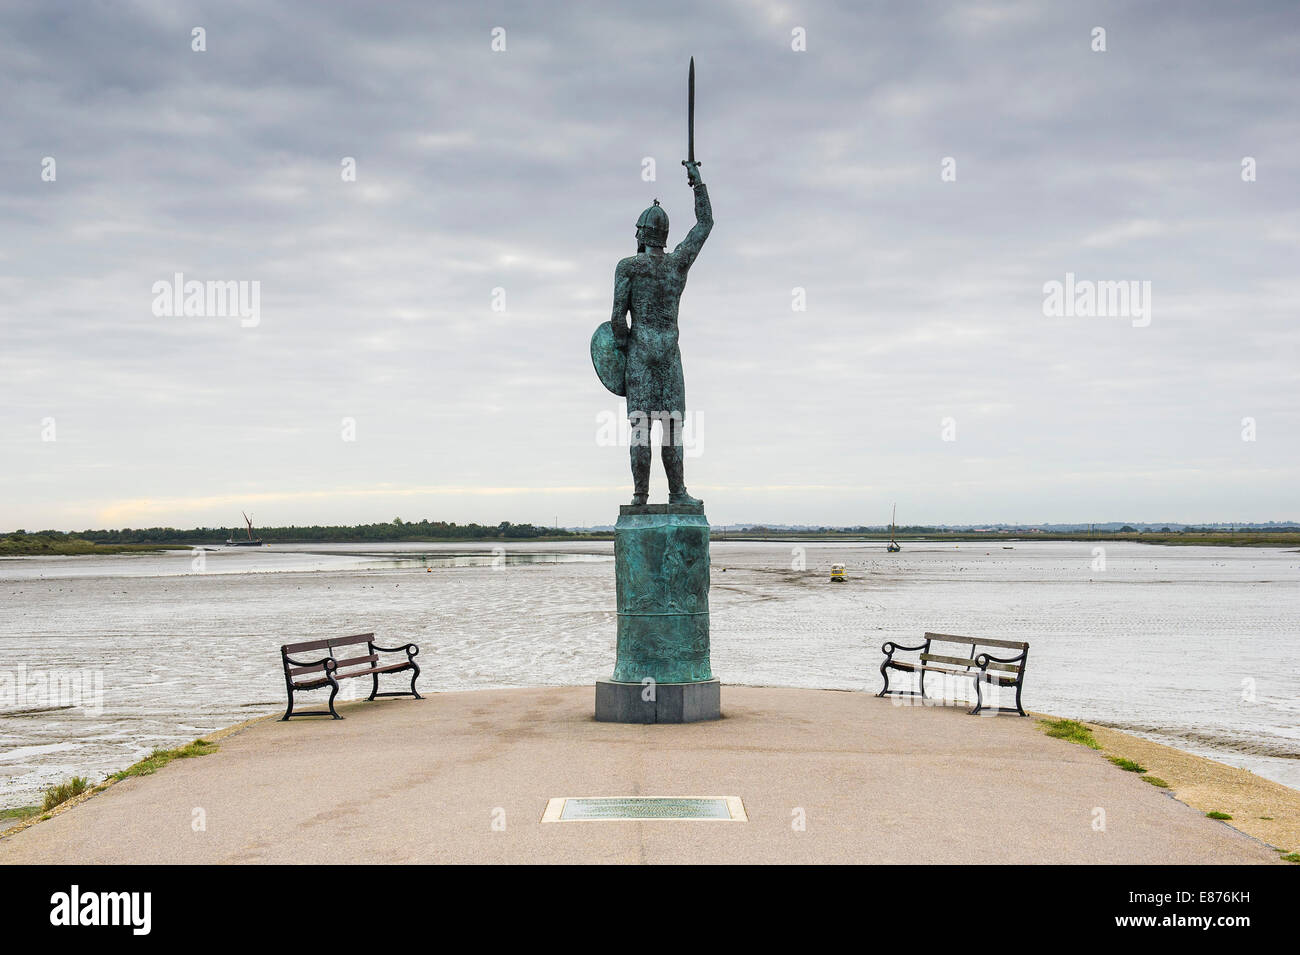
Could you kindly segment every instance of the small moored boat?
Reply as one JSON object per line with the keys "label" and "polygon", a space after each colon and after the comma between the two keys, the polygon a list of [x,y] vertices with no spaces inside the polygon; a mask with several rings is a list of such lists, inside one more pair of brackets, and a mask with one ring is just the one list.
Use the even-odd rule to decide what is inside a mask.
{"label": "small moored boat", "polygon": [[896,553],[901,551],[901,546],[895,541],[895,528],[896,504],[894,504],[891,514],[890,536],[890,540],[887,546],[887,552],[892,553]]}

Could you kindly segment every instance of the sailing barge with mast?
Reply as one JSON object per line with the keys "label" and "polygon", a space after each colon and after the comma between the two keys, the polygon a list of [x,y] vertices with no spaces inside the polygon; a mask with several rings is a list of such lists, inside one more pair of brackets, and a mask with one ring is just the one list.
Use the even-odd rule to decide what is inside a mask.
{"label": "sailing barge with mast", "polygon": [[246,524],[247,540],[235,539],[233,532],[229,538],[225,542],[227,546],[246,547],[258,547],[263,546],[263,542],[261,538],[254,539],[252,533],[253,528],[252,523],[247,514],[241,511]]}
{"label": "sailing barge with mast", "polygon": [[896,553],[901,551],[901,547],[895,539],[896,502],[891,513],[890,540],[887,546],[887,552],[892,553]]}

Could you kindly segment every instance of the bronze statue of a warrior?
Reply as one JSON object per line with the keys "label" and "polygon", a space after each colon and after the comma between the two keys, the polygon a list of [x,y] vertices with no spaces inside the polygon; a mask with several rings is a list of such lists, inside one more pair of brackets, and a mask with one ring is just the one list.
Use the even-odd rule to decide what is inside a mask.
{"label": "bronze statue of a warrior", "polygon": [[694,196],[696,223],[672,252],[665,252],[670,220],[657,201],[642,213],[636,224],[637,254],[620,260],[616,268],[611,322],[598,328],[592,342],[592,354],[599,376],[610,390],[626,396],[631,432],[630,452],[634,486],[632,505],[647,503],[652,456],[651,427],[656,420],[662,423],[661,456],[669,487],[669,504],[699,504],[685,488],[682,432],[686,411],[685,389],[678,339],[678,308],[689,270],[713,227],[710,200],[693,153],[694,64],[692,60],[689,90],[689,159],[683,161]]}

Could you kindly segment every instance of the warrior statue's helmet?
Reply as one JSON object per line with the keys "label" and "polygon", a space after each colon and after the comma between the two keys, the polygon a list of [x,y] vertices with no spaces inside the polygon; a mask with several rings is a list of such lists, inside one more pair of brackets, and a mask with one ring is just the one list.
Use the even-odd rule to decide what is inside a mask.
{"label": "warrior statue's helmet", "polygon": [[638,251],[644,251],[646,247],[664,248],[666,244],[669,230],[669,220],[667,214],[655,199],[654,204],[642,213],[636,223],[636,236],[638,244]]}

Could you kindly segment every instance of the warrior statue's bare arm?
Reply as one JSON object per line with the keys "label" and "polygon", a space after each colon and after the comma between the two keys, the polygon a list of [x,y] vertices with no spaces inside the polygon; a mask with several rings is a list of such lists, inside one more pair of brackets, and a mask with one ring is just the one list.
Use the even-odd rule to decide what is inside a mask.
{"label": "warrior statue's bare arm", "polygon": [[621,260],[616,267],[615,283],[611,321],[615,339],[620,345],[625,345],[629,334],[629,330],[626,318],[630,307],[630,292],[631,286],[630,271],[625,260]]}
{"label": "warrior statue's bare arm", "polygon": [[683,268],[689,268],[699,253],[713,226],[713,217],[706,185],[701,181],[698,164],[687,162],[688,182],[694,190],[696,222],[685,238],[674,250],[674,256],[678,256]]}

